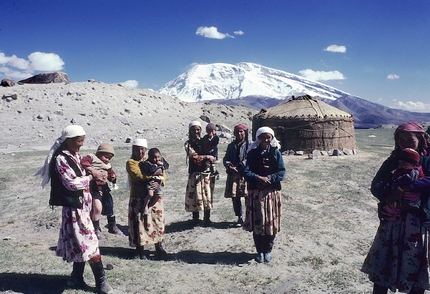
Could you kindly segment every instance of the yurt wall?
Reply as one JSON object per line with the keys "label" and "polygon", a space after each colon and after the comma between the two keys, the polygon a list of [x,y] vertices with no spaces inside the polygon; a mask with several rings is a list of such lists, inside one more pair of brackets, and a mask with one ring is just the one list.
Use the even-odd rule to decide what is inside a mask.
{"label": "yurt wall", "polygon": [[282,103],[266,110],[262,110],[253,117],[252,128],[254,141],[257,129],[262,126],[266,126],[270,127],[274,130],[276,138],[281,142],[281,150],[303,151],[307,153],[311,153],[315,150],[328,151],[336,149],[340,150],[345,149],[356,150],[356,145],[354,129],[354,121],[353,116],[321,101],[320,99],[305,95],[293,99]]}

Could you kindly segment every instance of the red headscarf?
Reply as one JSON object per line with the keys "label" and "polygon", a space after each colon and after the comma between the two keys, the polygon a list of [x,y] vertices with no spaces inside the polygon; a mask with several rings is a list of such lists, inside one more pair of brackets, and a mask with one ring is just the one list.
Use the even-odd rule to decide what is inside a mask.
{"label": "red headscarf", "polygon": [[243,124],[238,124],[234,127],[234,131],[238,131],[242,130],[246,131],[247,129],[247,127]]}
{"label": "red headscarf", "polygon": [[[404,132],[410,132],[415,133],[419,141],[419,148],[418,152],[422,153],[423,155],[427,155],[428,153],[428,145],[427,140],[425,136],[425,132],[422,126],[419,124],[415,122],[406,122],[398,126],[394,133],[395,140],[396,144],[396,149],[398,149],[397,141],[398,135],[399,133]],[[400,150],[397,151],[400,152]]]}
{"label": "red headscarf", "polygon": [[419,124],[415,122],[406,122],[400,125],[399,125],[395,131],[395,134],[402,132],[409,132],[420,133],[424,133],[424,131],[423,127]]}

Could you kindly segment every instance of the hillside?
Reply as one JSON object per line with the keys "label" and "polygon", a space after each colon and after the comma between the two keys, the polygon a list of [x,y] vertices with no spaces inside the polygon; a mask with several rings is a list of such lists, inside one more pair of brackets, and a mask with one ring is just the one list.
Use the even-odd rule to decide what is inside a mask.
{"label": "hillside", "polygon": [[228,106],[209,103],[188,103],[175,98],[145,89],[129,88],[114,84],[107,84],[99,82],[76,82],[74,83],[28,84],[9,87],[0,87],[0,123],[2,127],[2,139],[0,145],[0,151],[43,149],[49,148],[64,127],[73,122],[83,126],[87,133],[85,148],[94,148],[103,141],[108,141],[115,145],[123,145],[128,138],[143,137],[149,139],[153,142],[168,137],[186,139],[188,123],[192,120],[204,116],[214,123],[223,125],[232,130],[236,123],[251,124],[250,118],[256,111],[240,106]]}

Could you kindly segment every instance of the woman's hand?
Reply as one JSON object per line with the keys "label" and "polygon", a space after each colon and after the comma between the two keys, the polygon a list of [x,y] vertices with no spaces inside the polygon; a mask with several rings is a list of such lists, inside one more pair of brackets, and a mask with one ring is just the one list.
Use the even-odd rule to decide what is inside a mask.
{"label": "woman's hand", "polygon": [[152,181],[150,184],[151,191],[152,190],[156,190],[160,185],[160,183],[156,181]]}
{"label": "woman's hand", "polygon": [[261,176],[257,176],[257,181],[263,184],[271,184],[271,183],[270,179],[266,176],[265,177]]}
{"label": "woman's hand", "polygon": [[228,169],[236,173],[238,173],[239,172],[237,168],[238,167],[232,166],[234,165],[230,165],[229,164]]}
{"label": "woman's hand", "polygon": [[95,170],[92,172],[93,178],[94,179],[100,181],[106,182],[107,180],[108,175],[107,171],[103,170]]}
{"label": "woman's hand", "polygon": [[216,157],[215,157],[211,155],[206,155],[205,154],[204,159],[207,159],[212,163],[216,161]]}
{"label": "woman's hand", "polygon": [[402,197],[405,191],[402,189],[403,190],[397,189],[393,189],[395,190],[391,192],[387,199],[387,203],[392,206],[395,207],[399,204]]}
{"label": "woman's hand", "polygon": [[163,175],[163,170],[160,168],[158,168],[154,173],[153,175],[158,175],[156,176]]}

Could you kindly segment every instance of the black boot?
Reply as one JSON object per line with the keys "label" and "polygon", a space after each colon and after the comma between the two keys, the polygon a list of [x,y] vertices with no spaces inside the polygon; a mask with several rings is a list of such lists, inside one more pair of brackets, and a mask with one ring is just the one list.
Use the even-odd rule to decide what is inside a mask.
{"label": "black boot", "polygon": [[375,283],[374,282],[373,292],[371,293],[376,294],[387,294],[388,290],[388,287],[382,286]]}
{"label": "black boot", "polygon": [[113,293],[113,289],[109,284],[107,280],[101,259],[97,262],[95,262],[92,258],[89,262],[89,263],[93,272],[96,284],[96,288],[98,292],[99,293],[104,294]]}
{"label": "black boot", "polygon": [[100,224],[99,225],[99,220],[95,221],[92,221],[94,227],[95,233],[98,239],[98,240],[102,240],[106,238],[105,237],[101,231]]}
{"label": "black boot", "polygon": [[210,210],[204,210],[204,226],[207,227],[211,226],[212,224],[211,220],[210,219]]}
{"label": "black boot", "polygon": [[257,253],[258,253],[256,258],[254,259],[259,263],[260,263],[264,262],[264,258],[262,240],[262,236],[257,234],[253,233],[253,237],[255,246]]}
{"label": "black boot", "polygon": [[118,228],[116,224],[116,220],[114,215],[107,217],[108,221],[108,232],[112,234],[123,235],[122,231]]}
{"label": "black boot", "polygon": [[162,246],[162,242],[160,242],[155,244],[156,254],[158,257],[162,257],[167,255],[167,253]]}
{"label": "black boot", "polygon": [[199,213],[198,211],[196,212],[192,212],[193,225],[196,226],[200,225],[199,224]]}
{"label": "black boot", "polygon": [[147,260],[148,258],[147,254],[145,254],[144,247],[145,246],[137,246],[136,249],[138,255],[141,260]]}
{"label": "black boot", "polygon": [[73,270],[71,276],[67,282],[67,286],[72,288],[79,289],[83,289],[87,288],[87,284],[84,281],[83,275],[85,266],[85,262],[74,262],[73,265]]}
{"label": "black boot", "polygon": [[421,288],[415,287],[413,287],[409,293],[410,294],[424,294],[425,292],[425,290]]}

